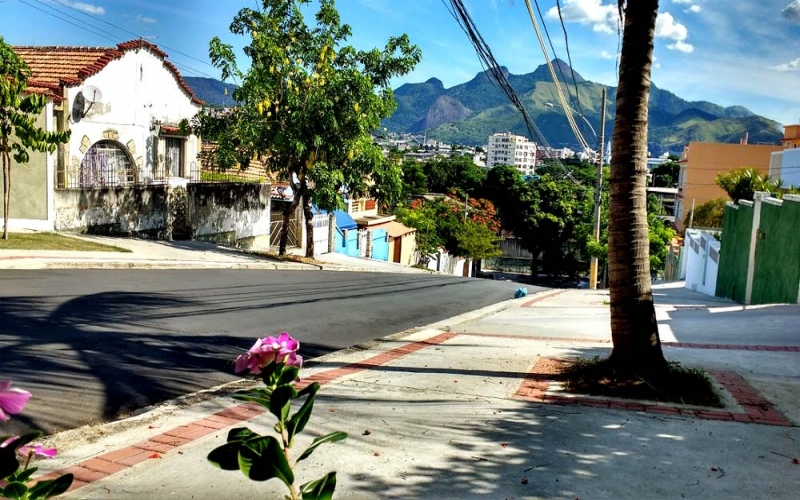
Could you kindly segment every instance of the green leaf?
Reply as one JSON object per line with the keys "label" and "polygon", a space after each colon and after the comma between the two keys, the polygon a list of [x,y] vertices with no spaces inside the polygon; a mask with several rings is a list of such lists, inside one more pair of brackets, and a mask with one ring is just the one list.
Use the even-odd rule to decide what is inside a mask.
{"label": "green leaf", "polygon": [[44,499],[60,495],[66,492],[72,484],[74,478],[73,474],[65,474],[53,480],[45,481],[40,481],[30,489],[29,496],[30,500]]}
{"label": "green leaf", "polygon": [[293,440],[295,435],[303,431],[310,418],[316,394],[320,387],[319,382],[314,382],[302,390],[296,397],[301,397],[307,394],[307,398],[299,410],[291,417],[287,423],[287,429],[290,447],[293,444]]}
{"label": "green leaf", "polygon": [[271,391],[267,389],[253,389],[255,390],[238,391],[233,395],[233,399],[257,403],[267,409],[270,407],[270,403]]}
{"label": "green leaf", "polygon": [[277,477],[289,487],[294,481],[294,475],[281,446],[274,436],[259,436],[246,442],[239,452],[239,469],[250,479],[256,481],[264,481]]}
{"label": "green leaf", "polygon": [[296,380],[299,374],[299,368],[295,366],[285,366],[282,372],[278,381],[278,386],[290,384]]}
{"label": "green leaf", "polygon": [[16,474],[15,480],[25,483],[38,471],[38,467],[31,467],[26,470],[20,472]]}
{"label": "green leaf", "polygon": [[0,480],[4,479],[14,473],[19,467],[16,451],[13,448],[5,447],[0,449]]}
{"label": "green leaf", "polygon": [[336,471],[327,474],[320,479],[308,482],[300,486],[300,490],[303,500],[331,500],[336,486]]}
{"label": "green leaf", "polygon": [[338,431],[316,438],[312,443],[303,453],[297,460],[298,462],[308,458],[315,449],[322,444],[335,442],[344,440],[348,437],[347,433],[341,431]]}
{"label": "green leaf", "polygon": [[297,395],[297,391],[291,386],[287,385],[283,385],[276,388],[273,392],[271,397],[269,410],[281,422],[285,422],[288,417],[291,407],[291,402]]}
{"label": "green leaf", "polygon": [[28,491],[28,487],[24,483],[20,482],[14,482],[7,484],[3,491],[4,497],[14,499],[24,499],[27,495]]}

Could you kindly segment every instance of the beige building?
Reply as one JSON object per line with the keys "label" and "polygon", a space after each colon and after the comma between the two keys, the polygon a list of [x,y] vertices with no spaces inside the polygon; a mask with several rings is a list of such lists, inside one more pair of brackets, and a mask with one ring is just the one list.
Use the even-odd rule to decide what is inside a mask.
{"label": "beige building", "polygon": [[744,167],[753,167],[763,174],[768,174],[772,153],[783,149],[778,145],[758,145],[723,143],[691,142],[684,149],[679,162],[681,166],[678,183],[678,192],[675,208],[676,228],[683,230],[685,217],[690,212],[693,201],[696,206],[716,198],[726,197],[726,193],[715,183],[716,176]]}

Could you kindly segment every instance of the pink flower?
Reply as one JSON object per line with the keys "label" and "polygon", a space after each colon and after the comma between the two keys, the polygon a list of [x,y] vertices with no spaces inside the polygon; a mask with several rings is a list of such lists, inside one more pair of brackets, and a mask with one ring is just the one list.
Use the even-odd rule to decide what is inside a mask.
{"label": "pink flower", "polygon": [[21,413],[24,407],[31,396],[30,392],[15,388],[10,388],[12,381],[8,380],[0,380],[0,421],[6,421],[10,419],[10,414],[17,414]]}
{"label": "pink flower", "polygon": [[4,448],[9,444],[15,440],[19,438],[19,436],[11,436],[1,443],[0,444],[0,448]]}
{"label": "pink flower", "polygon": [[263,369],[273,363],[282,362],[288,365],[297,366],[298,368],[302,366],[302,357],[297,355],[296,352],[299,348],[299,342],[284,331],[278,337],[270,336],[262,339],[258,339],[250,349],[245,354],[238,356],[235,362],[235,373],[242,373],[247,372],[252,375],[259,375]]}
{"label": "pink flower", "polygon": [[19,448],[17,451],[18,454],[23,457],[27,457],[31,454],[38,457],[47,458],[51,459],[56,457],[57,453],[57,448],[44,448],[41,442],[33,445],[27,445]]}

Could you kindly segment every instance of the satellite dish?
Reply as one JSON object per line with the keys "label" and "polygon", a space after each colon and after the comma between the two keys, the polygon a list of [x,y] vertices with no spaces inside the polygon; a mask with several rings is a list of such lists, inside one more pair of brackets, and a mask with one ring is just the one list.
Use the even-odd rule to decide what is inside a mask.
{"label": "satellite dish", "polygon": [[91,104],[97,103],[101,102],[102,98],[102,94],[100,90],[96,87],[89,85],[84,86],[81,92],[85,100]]}
{"label": "satellite dish", "polygon": [[[72,113],[74,122],[76,123],[85,118],[95,103],[99,103],[102,99],[102,92],[97,88],[90,85],[85,85],[76,95],[73,104],[73,111]],[[86,105],[88,102],[88,108]]]}

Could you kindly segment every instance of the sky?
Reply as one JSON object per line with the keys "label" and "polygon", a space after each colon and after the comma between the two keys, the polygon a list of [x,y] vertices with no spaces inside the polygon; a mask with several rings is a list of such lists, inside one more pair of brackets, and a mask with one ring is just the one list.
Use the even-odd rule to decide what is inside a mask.
{"label": "sky", "polygon": [[[653,83],[686,99],[711,101],[721,105],[741,105],[784,124],[800,122],[800,0],[661,0],[657,27]],[[240,48],[246,41],[229,33],[229,25],[239,8],[256,6],[257,0],[0,0],[1,36],[12,45],[75,45],[106,46],[142,36],[163,48],[185,76],[219,76],[219,71],[210,66],[207,54],[209,40],[215,36]],[[467,81],[483,70],[473,48],[441,0],[337,0],[342,20],[353,27],[352,45],[364,49],[384,45],[388,37],[405,33],[422,49],[423,59],[413,72],[392,82],[395,86],[437,77],[448,87]],[[560,0],[574,69],[586,79],[615,86],[618,44],[616,0]],[[545,62],[523,0],[463,0],[499,63],[515,74],[529,73]],[[566,60],[565,40],[556,9],[556,0],[538,0],[558,57]]]}

